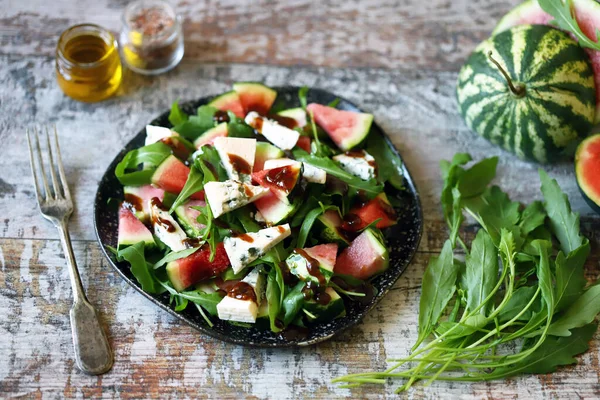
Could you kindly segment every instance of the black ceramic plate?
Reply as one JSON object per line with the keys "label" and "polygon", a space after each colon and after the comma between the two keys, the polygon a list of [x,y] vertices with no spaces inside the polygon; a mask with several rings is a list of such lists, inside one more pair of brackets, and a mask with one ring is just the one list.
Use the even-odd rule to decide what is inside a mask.
{"label": "black ceramic plate", "polygon": [[[407,267],[416,252],[422,233],[422,214],[418,192],[407,169],[403,167],[405,188],[395,194],[403,205],[397,209],[400,223],[384,231],[390,252],[390,268],[371,282],[378,292],[368,304],[346,301],[347,316],[312,327],[307,336],[301,339],[291,339],[263,330],[235,326],[213,317],[214,327],[209,327],[194,307],[190,306],[181,313],[175,312],[169,304],[168,294],[154,296],[142,291],[140,286],[132,275],[128,263],[117,262],[113,254],[107,250],[107,246],[117,246],[118,211],[107,201],[112,198],[123,199],[122,187],[114,175],[115,167],[129,150],[144,146],[145,130],[143,128],[116,157],[108,168],[100,183],[95,200],[94,215],[96,233],[104,253],[116,271],[132,286],[156,305],[202,332],[222,340],[238,344],[266,347],[304,346],[324,341],[345,329],[358,323],[368,311],[372,309],[390,289]],[[275,107],[281,109],[299,107],[298,87],[279,87]],[[308,101],[326,105],[337,98],[333,93],[318,89],[311,89],[308,94]],[[194,114],[197,107],[210,101],[211,97],[207,97],[181,104],[182,109],[190,114]],[[377,125],[374,123],[370,134],[383,135],[387,144],[396,155],[400,156],[389,139]],[[167,111],[149,123],[153,125],[170,126]],[[342,98],[336,108],[347,110],[359,111],[358,107]]]}

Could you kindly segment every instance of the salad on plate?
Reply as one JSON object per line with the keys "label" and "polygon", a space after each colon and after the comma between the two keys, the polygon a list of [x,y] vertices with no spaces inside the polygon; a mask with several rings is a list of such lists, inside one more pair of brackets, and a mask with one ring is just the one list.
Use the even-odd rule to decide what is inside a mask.
{"label": "salad on plate", "polygon": [[210,327],[217,318],[232,324],[280,332],[292,327],[307,330],[315,324],[326,323],[346,314],[347,302],[369,302],[376,289],[368,282],[389,267],[389,254],[383,230],[397,223],[397,197],[388,195],[403,185],[400,161],[385,154],[390,150],[379,135],[369,135],[374,115],[337,109],[335,104],[306,103],[308,88],[299,89],[300,108],[279,110],[274,105],[278,92],[259,83],[235,83],[232,90],[199,107],[195,115],[188,115],[174,102],[169,117],[172,127],[147,125],[145,146],[129,151],[115,168],[115,175],[123,186],[124,197],[120,200],[117,248],[112,249],[119,260],[129,262],[132,273],[144,291],[152,294],[169,293],[176,312],[195,306]]}

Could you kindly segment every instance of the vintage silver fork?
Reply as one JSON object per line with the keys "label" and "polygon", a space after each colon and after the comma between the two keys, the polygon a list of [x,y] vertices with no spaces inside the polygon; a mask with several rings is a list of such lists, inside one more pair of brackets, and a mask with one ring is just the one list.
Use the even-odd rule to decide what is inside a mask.
{"label": "vintage silver fork", "polygon": [[[96,375],[106,372],[113,366],[113,355],[104,330],[100,324],[97,313],[86,297],[77,267],[68,230],[68,220],[73,211],[73,204],[61,159],[56,127],[54,127],[54,141],[55,153],[53,154],[49,132],[46,126],[46,139],[47,143],[51,186],[47,177],[37,129],[33,129],[33,135],[27,129],[27,135],[32,173],[39,207],[42,214],[45,218],[53,223],[59,232],[69,271],[74,300],[70,312],[70,318],[75,356],[77,366],[85,373]],[[34,136],[34,148],[31,137]]]}

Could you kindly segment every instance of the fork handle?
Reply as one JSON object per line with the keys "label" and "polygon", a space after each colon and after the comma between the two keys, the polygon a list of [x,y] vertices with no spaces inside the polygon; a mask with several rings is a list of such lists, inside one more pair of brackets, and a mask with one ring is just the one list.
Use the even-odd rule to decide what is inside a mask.
{"label": "fork handle", "polygon": [[98,314],[93,306],[87,299],[76,264],[66,220],[62,220],[57,225],[66,259],[72,286],[74,300],[70,313],[70,320],[71,324],[75,357],[79,369],[88,374],[97,375],[108,371],[113,365],[113,354],[105,332],[98,318]]}

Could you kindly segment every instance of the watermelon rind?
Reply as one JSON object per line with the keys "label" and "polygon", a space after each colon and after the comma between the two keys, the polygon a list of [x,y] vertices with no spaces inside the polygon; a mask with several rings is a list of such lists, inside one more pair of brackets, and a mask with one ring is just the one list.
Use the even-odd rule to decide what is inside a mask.
{"label": "watermelon rind", "polygon": [[123,208],[119,210],[118,247],[120,249],[134,245],[140,242],[144,243],[145,248],[151,248],[155,247],[155,242],[152,234],[150,231],[130,210]]}
{"label": "watermelon rind", "polygon": [[322,225],[322,229],[320,234],[321,238],[328,242],[333,242],[338,244],[342,246],[347,246],[350,242],[345,236],[340,233],[339,229],[343,221],[336,210],[328,210],[317,218]]}
{"label": "watermelon rind", "polygon": [[287,109],[279,112],[276,114],[295,120],[299,128],[303,128],[307,123],[307,116],[306,112],[303,108],[299,107],[297,108]]}
{"label": "watermelon rind", "polygon": [[276,225],[284,220],[294,211],[294,207],[286,197],[280,197],[271,191],[271,192],[257,200],[253,203],[260,212],[265,220],[270,225]]}
{"label": "watermelon rind", "polygon": [[267,115],[277,96],[277,92],[261,83],[257,82],[238,82],[233,84],[233,89],[238,94],[243,107],[246,114],[252,111],[254,111],[262,115]]}
{"label": "watermelon rind", "polygon": [[[520,25],[493,36],[478,46],[460,71],[457,87],[457,98],[461,114],[469,128],[490,141],[516,154],[519,158],[544,163],[557,161],[573,154],[578,142],[589,134],[593,126],[596,104],[596,92],[593,72],[589,59],[581,47],[563,31],[541,25]],[[489,58],[489,52],[516,84],[524,88],[523,93],[513,94],[500,70]]]}
{"label": "watermelon rind", "polygon": [[199,223],[197,220],[197,216],[198,216],[200,212],[190,207],[197,206],[203,206],[206,204],[204,201],[196,200],[189,200],[175,208],[175,212],[180,223],[180,224],[188,236],[195,237],[201,236],[204,225]]}
{"label": "watermelon rind", "polygon": [[343,151],[348,151],[362,143],[368,135],[373,121],[373,116],[372,114],[341,110],[315,103],[312,103],[307,106],[308,113],[313,117],[315,122],[326,132],[334,143]]}
{"label": "watermelon rind", "polygon": [[229,111],[233,112],[236,116],[240,118],[244,118],[245,114],[244,109],[237,92],[233,90],[222,94],[214,98],[208,105],[222,111]]}
{"label": "watermelon rind", "polygon": [[[526,24],[540,24],[556,27],[553,23],[554,18],[543,10],[540,6],[537,0],[527,0],[511,10],[499,21],[492,34],[497,34],[514,26]],[[580,26],[586,35],[593,41],[600,40],[597,36],[597,30],[600,25],[600,3],[595,0],[570,0]],[[584,50],[589,56],[594,70],[597,94],[596,101],[596,110],[594,124],[600,124],[600,51],[592,49],[586,48]]]}
{"label": "watermelon rind", "polygon": [[253,167],[253,172],[261,171],[263,168],[266,160],[282,158],[284,155],[283,151],[277,147],[269,143],[265,142],[257,142],[256,145],[255,155],[255,159]]}
{"label": "watermelon rind", "polygon": [[218,137],[223,137],[228,136],[228,126],[227,122],[223,122],[218,125],[210,129],[205,132],[194,141],[194,146],[198,149],[204,145],[212,144],[214,140]]}
{"label": "watermelon rind", "polygon": [[333,288],[329,287],[324,291],[330,296],[331,299],[328,304],[322,305],[311,299],[306,301],[303,308],[307,311],[307,319],[311,322],[322,322],[331,321],[334,319],[345,315],[345,308],[343,300]]}
{"label": "watermelon rind", "polygon": [[[600,213],[600,134],[595,134],[582,141],[577,150],[575,157],[575,170],[577,183],[584,198],[589,205],[595,212]],[[590,182],[590,179],[595,180],[595,182]],[[590,149],[593,145],[594,149]]]}

